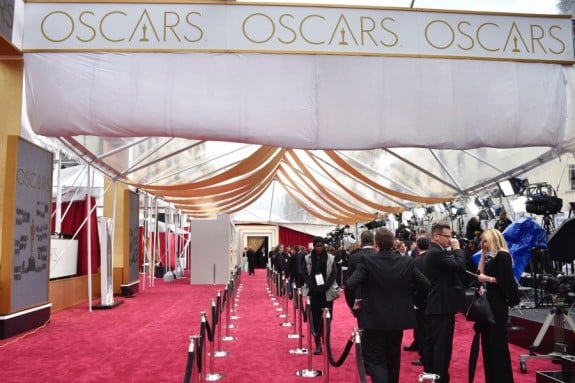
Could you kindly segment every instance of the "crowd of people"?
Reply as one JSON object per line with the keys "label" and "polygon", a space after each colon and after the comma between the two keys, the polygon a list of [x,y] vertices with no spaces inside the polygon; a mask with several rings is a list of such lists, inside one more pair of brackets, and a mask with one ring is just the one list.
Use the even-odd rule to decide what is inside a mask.
{"label": "crowd of people", "polygon": [[[456,313],[465,313],[468,304],[465,295],[467,275],[481,285],[480,292],[486,292],[495,319],[494,323],[476,323],[474,328],[481,338],[486,383],[513,383],[513,377],[507,338],[508,309],[519,302],[518,286],[512,271],[512,259],[501,231],[495,228],[474,232],[474,238],[464,242],[454,237],[450,225],[438,223],[432,226],[431,233],[419,232],[409,256],[403,253],[404,245],[387,228],[376,231],[372,252],[368,234],[362,233],[361,247],[368,246],[368,252],[351,253],[350,274],[345,283],[345,291],[347,304],[357,317],[359,327],[363,329],[362,344],[366,369],[373,383],[388,382],[399,382],[402,330],[414,328],[414,343],[403,348],[419,352],[419,359],[412,364],[423,365],[423,371],[439,375],[439,382],[450,382],[449,367],[451,363]],[[472,266],[472,272],[466,261],[466,254],[481,249],[480,264]],[[467,248],[461,248],[462,243],[478,244],[477,249],[472,244]]]}
{"label": "crowd of people", "polygon": [[[495,318],[494,323],[476,323],[474,329],[481,337],[486,383],[508,383],[513,381],[507,338],[508,309],[519,303],[518,285],[513,275],[513,261],[502,233],[511,222],[503,211],[494,228],[484,230],[471,219],[463,238],[456,238],[449,223],[434,223],[429,233],[422,229],[408,237],[404,230],[393,232],[386,228],[362,231],[359,242],[353,244],[347,249],[329,247],[323,237],[314,238],[311,248],[279,245],[270,252],[270,263],[274,270],[284,275],[310,298],[312,315],[312,331],[315,341],[314,355],[322,353],[322,310],[328,308],[333,318],[333,302],[338,296],[338,285],[343,285],[346,303],[352,311],[362,332],[362,347],[366,372],[371,378],[372,383],[398,383],[400,379],[400,363],[403,333],[407,329],[413,329],[414,343],[402,347],[408,351],[418,351],[419,357],[411,363],[422,366],[423,371],[439,375],[439,382],[449,382],[456,313],[465,313],[468,305],[465,292],[470,285],[475,285],[481,293],[486,293]],[[478,266],[473,262],[472,255],[479,251],[481,255]]]}

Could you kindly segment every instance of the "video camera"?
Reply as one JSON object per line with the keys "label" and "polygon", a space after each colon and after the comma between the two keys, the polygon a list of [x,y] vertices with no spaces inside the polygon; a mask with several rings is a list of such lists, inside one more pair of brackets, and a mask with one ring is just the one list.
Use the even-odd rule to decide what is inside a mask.
{"label": "video camera", "polygon": [[555,191],[552,186],[546,183],[537,183],[529,185],[525,190],[524,195],[528,198],[525,203],[526,211],[529,213],[539,215],[554,215],[561,211],[563,200],[557,197]]}
{"label": "video camera", "polygon": [[542,275],[540,278],[540,287],[547,293],[556,296],[556,300],[565,301],[569,299],[569,293],[575,292],[575,276],[569,275],[565,276]]}

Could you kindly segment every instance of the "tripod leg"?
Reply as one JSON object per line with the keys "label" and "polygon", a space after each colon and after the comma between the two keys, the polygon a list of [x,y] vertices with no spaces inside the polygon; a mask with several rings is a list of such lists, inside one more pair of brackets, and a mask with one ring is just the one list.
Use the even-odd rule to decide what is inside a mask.
{"label": "tripod leg", "polygon": [[553,312],[549,312],[547,316],[533,343],[529,348],[532,352],[533,351],[538,348],[542,341],[549,327],[551,322],[554,318],[555,314]]}
{"label": "tripod leg", "polygon": [[571,317],[566,313],[563,313],[564,319],[569,325],[572,331],[575,333],[575,323]]}

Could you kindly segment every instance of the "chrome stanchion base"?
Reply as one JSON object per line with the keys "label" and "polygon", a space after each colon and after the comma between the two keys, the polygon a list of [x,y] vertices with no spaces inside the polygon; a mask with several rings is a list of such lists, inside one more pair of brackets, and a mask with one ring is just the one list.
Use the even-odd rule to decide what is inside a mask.
{"label": "chrome stanchion base", "polygon": [[232,329],[236,327],[234,324],[229,324],[228,323],[227,328]]}
{"label": "chrome stanchion base", "polygon": [[231,316],[230,319],[232,320],[236,320],[241,318],[238,316]]}
{"label": "chrome stanchion base", "polygon": [[303,370],[300,370],[296,372],[296,375],[300,377],[307,378],[312,378],[317,377],[322,375],[324,373],[320,370],[312,370],[307,369]]}
{"label": "chrome stanchion base", "polygon": [[307,355],[309,351],[308,349],[304,348],[298,348],[296,349],[291,349],[290,348],[289,353],[296,355]]}
{"label": "chrome stanchion base", "polygon": [[214,357],[221,358],[221,357],[225,357],[229,355],[229,352],[223,351],[214,351]]}
{"label": "chrome stanchion base", "polygon": [[285,314],[279,314],[278,317],[281,318],[285,318],[288,316]]}
{"label": "chrome stanchion base", "polygon": [[223,378],[223,375],[218,373],[206,373],[205,377],[205,381],[217,381]]}
{"label": "chrome stanchion base", "polygon": [[289,327],[293,326],[293,323],[289,322],[284,322],[280,324],[283,327]]}
{"label": "chrome stanchion base", "polygon": [[438,375],[433,373],[429,373],[423,372],[418,377],[418,381],[419,383],[430,382],[436,382],[441,377]]}
{"label": "chrome stanchion base", "polygon": [[300,337],[300,335],[296,333],[297,334],[289,334],[286,336],[290,339],[299,339]]}
{"label": "chrome stanchion base", "polygon": [[221,338],[224,341],[233,341],[237,339],[236,337],[230,336],[225,336]]}

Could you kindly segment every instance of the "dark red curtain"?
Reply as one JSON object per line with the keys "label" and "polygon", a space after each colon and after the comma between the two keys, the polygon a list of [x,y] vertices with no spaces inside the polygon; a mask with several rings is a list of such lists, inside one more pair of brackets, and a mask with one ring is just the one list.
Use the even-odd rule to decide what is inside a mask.
{"label": "dark red curtain", "polygon": [[[96,210],[94,209],[90,217],[91,230],[88,232],[88,222],[83,223],[88,214],[88,199],[80,201],[62,202],[61,209],[63,218],[61,225],[61,235],[66,238],[71,238],[76,232],[81,225],[82,227],[75,239],[78,239],[78,252],[77,275],[88,275],[88,261],[87,257],[88,251],[88,236],[91,235],[91,266],[92,274],[97,273],[100,265],[100,247],[98,233],[98,226]],[[93,208],[96,202],[94,197],[90,197],[90,206]],[[52,228],[55,228],[55,215],[52,213]],[[52,203],[52,210],[56,210],[56,204]],[[71,207],[67,212],[68,206]],[[63,215],[67,211],[66,216]]]}
{"label": "dark red curtain", "polygon": [[313,241],[314,236],[309,234],[290,229],[285,227],[279,226],[279,242],[285,246],[289,245],[293,247],[299,245],[303,246],[307,248],[309,243]]}

